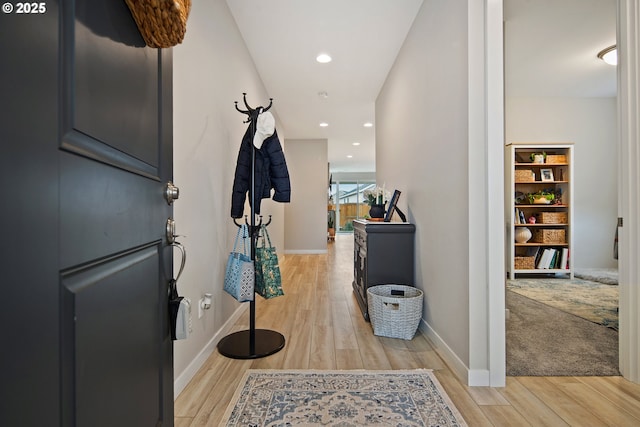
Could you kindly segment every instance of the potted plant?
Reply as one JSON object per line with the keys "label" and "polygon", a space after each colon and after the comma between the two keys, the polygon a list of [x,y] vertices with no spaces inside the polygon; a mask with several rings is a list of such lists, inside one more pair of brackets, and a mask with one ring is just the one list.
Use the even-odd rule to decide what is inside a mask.
{"label": "potted plant", "polygon": [[328,221],[328,234],[330,239],[333,240],[335,237],[335,225],[333,217],[330,215],[329,214]]}
{"label": "potted plant", "polygon": [[540,153],[533,152],[530,154],[530,158],[533,163],[545,163],[547,154],[544,151]]}
{"label": "potted plant", "polygon": [[385,205],[388,200],[390,196],[390,192],[385,191],[385,187],[375,186],[376,187],[365,190],[363,194],[364,194],[365,202],[371,206],[369,214],[372,219],[378,219],[384,217],[385,209]]}
{"label": "potted plant", "polygon": [[555,192],[548,190],[541,190],[534,193],[528,193],[527,197],[530,204],[550,204],[554,201],[555,197]]}

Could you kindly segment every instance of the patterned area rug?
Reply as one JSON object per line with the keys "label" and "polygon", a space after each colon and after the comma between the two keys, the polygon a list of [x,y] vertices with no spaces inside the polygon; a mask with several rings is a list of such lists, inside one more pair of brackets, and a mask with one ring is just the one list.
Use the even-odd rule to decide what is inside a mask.
{"label": "patterned area rug", "polygon": [[614,329],[618,330],[618,287],[579,279],[537,279],[523,279],[507,280],[507,289],[534,300],[566,312]]}
{"label": "patterned area rug", "polygon": [[465,422],[430,370],[366,371],[322,371],[300,370],[289,371],[271,370],[249,370],[245,374],[223,418],[225,426],[338,426],[342,427],[357,426],[467,426]]}

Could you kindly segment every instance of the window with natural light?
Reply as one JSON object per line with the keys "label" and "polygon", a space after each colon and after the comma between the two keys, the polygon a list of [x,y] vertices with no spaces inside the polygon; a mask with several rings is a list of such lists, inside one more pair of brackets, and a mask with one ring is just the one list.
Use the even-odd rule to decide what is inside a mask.
{"label": "window with natural light", "polygon": [[368,216],[369,206],[365,203],[365,199],[363,194],[365,190],[375,187],[375,181],[346,181],[344,182],[336,182],[331,184],[330,191],[329,204],[334,206],[336,213],[336,228],[338,232],[353,232],[352,220],[364,218]]}

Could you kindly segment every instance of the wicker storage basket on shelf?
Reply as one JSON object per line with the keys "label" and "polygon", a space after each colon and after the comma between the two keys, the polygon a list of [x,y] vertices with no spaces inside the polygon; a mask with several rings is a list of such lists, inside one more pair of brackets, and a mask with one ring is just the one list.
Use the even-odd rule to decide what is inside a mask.
{"label": "wicker storage basket on shelf", "polygon": [[186,31],[186,25],[191,6],[191,0],[125,0],[132,14],[138,28],[145,42],[149,47],[156,48],[166,48],[174,46],[182,42]]}
{"label": "wicker storage basket on shelf", "polygon": [[517,269],[535,269],[535,257],[531,256],[515,256],[514,259],[514,268]]}
{"label": "wicker storage basket on shelf", "polygon": [[516,169],[514,172],[514,176],[515,182],[534,182],[535,180],[535,174],[533,170],[527,169]]}
{"label": "wicker storage basket on shelf", "polygon": [[404,285],[387,284],[368,287],[367,292],[369,317],[374,331],[374,335],[409,340],[413,338],[417,330],[422,314],[423,292],[416,288]]}
{"label": "wicker storage basket on shelf", "polygon": [[568,221],[568,217],[567,212],[540,212],[537,216],[538,223],[545,224],[566,224]]}
{"label": "wicker storage basket on shelf", "polygon": [[551,244],[566,243],[565,233],[565,229],[536,229],[533,233],[532,241],[538,243]]}
{"label": "wicker storage basket on shelf", "polygon": [[567,159],[565,154],[557,155],[552,155],[550,154],[546,156],[545,163],[552,164],[558,164],[567,163]]}

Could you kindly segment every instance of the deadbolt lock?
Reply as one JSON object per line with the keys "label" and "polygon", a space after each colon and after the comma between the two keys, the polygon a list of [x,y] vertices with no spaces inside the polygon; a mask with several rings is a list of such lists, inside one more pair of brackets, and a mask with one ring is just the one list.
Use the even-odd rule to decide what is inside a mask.
{"label": "deadbolt lock", "polygon": [[178,199],[179,197],[179,188],[176,186],[170,181],[166,184],[165,193],[164,195],[167,202],[170,206],[173,202],[173,201]]}

